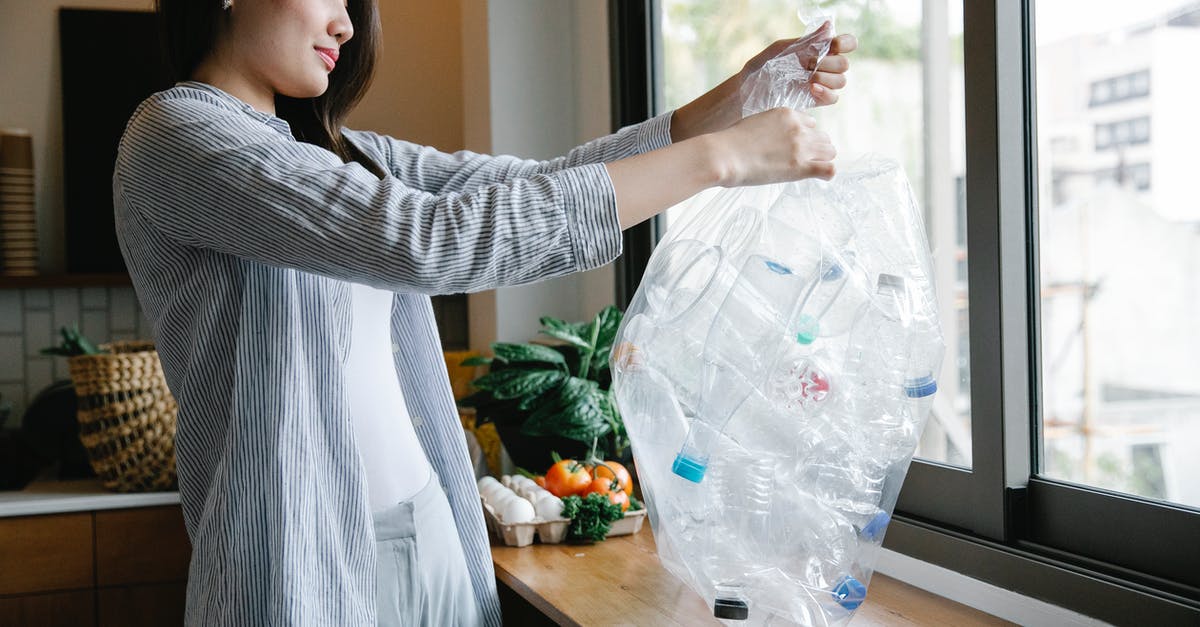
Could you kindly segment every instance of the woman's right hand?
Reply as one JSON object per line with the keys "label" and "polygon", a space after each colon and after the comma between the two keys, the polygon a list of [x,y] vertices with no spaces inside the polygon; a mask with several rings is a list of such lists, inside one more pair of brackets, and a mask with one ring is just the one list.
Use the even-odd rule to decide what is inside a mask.
{"label": "woman's right hand", "polygon": [[728,128],[710,135],[710,140],[714,143],[719,185],[729,187],[784,182],[808,178],[831,179],[835,172],[833,161],[836,151],[827,134],[817,128],[816,121],[811,115],[786,108],[777,108],[746,117]]}
{"label": "woman's right hand", "polygon": [[806,178],[831,178],[834,174],[833,159],[836,153],[827,135],[816,128],[815,122],[809,114],[780,108],[749,116],[722,130],[698,136],[661,149],[605,164],[616,193],[618,217],[622,229],[628,228],[707,188],[714,186],[732,187],[790,181]]}

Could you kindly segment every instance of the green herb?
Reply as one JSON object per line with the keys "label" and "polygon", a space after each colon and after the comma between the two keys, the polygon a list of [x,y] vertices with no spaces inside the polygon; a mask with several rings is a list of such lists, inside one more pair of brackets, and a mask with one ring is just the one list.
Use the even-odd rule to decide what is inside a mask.
{"label": "green herb", "polygon": [[644,509],[644,504],[639,500],[632,496],[629,497],[630,504],[629,511],[636,511]]}
{"label": "green herb", "polygon": [[487,365],[489,373],[471,382],[478,391],[458,401],[461,406],[475,408],[477,425],[489,422],[520,425],[522,434],[537,436],[560,436],[593,445],[593,452],[609,458],[619,457],[628,445],[628,437],[610,390],[609,356],[623,315],[619,309],[611,306],[601,310],[591,322],[571,323],[547,316],[540,319],[543,334],[561,341],[562,345],[495,343],[491,345],[494,358],[475,357],[464,361],[462,365]]}
{"label": "green herb", "polygon": [[596,542],[604,540],[611,527],[611,523],[621,518],[623,514],[620,507],[610,501],[606,496],[596,493],[592,493],[583,498],[576,496],[569,496],[563,499],[563,516],[572,519],[567,534],[568,539]]}
{"label": "green herb", "polygon": [[76,322],[69,328],[65,326],[61,327],[60,332],[63,339],[60,345],[44,348],[39,352],[44,355],[53,355],[68,356],[102,354],[107,352],[98,348],[90,341],[80,333]]}

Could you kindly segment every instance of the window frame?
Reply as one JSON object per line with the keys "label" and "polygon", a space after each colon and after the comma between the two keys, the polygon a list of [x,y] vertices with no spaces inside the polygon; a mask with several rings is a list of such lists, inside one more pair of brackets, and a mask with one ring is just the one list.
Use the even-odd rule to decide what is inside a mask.
{"label": "window frame", "polygon": [[[1174,624],[1200,621],[1200,511],[1042,477],[1036,473],[1042,458],[1038,247],[1034,0],[963,0],[967,170],[966,179],[973,468],[965,469],[918,458],[912,462],[883,546],[995,585],[1115,623]],[[609,1],[613,47],[614,127],[645,119],[657,112],[662,79],[657,0]],[[627,233],[618,279],[618,304],[627,307],[660,233],[658,217]]]}

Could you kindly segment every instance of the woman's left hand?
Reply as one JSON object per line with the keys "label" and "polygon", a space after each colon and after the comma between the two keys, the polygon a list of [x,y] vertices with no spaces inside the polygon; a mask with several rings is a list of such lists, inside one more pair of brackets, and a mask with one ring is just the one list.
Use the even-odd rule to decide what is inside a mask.
{"label": "woman's left hand", "polygon": [[[742,118],[741,88],[745,80],[765,63],[807,39],[815,40],[828,35],[824,31],[831,27],[827,23],[805,38],[784,39],[774,42],[746,63],[742,70],[702,96],[675,111],[671,121],[671,138],[676,142],[707,133],[724,130]],[[832,38],[829,53],[816,65],[811,91],[817,107],[837,103],[839,90],[845,87],[849,61],[846,55],[857,49],[857,40],[853,35],[843,34]],[[796,53],[805,67],[811,69],[815,59],[809,46],[798,46]]]}

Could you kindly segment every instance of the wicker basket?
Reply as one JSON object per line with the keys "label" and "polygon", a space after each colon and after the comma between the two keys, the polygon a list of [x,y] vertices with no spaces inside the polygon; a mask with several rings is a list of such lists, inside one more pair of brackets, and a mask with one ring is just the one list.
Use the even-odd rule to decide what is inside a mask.
{"label": "wicker basket", "polygon": [[101,345],[109,354],[73,356],[68,359],[69,370],[77,394],[80,437],[87,451],[91,465],[108,489],[120,492],[139,492],[169,490],[177,488],[174,442],[176,427],[177,404],[167,387],[154,343],[143,341],[119,341]]}

